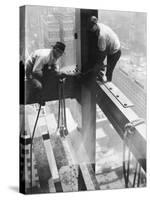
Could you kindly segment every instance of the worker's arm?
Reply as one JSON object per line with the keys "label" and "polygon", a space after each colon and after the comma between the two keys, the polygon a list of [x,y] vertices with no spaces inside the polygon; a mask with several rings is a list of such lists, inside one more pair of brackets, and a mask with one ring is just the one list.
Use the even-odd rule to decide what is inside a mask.
{"label": "worker's arm", "polygon": [[44,59],[42,58],[44,57],[38,57],[36,60],[36,61],[33,68],[32,75],[34,78],[41,79],[43,76],[43,70],[45,63]]}
{"label": "worker's arm", "polygon": [[96,63],[100,63],[98,64],[103,65],[103,61],[104,63],[105,58],[107,55],[107,48],[106,39],[105,38],[101,36],[98,40],[98,50]]}
{"label": "worker's arm", "polygon": [[29,56],[25,63],[25,70],[26,78],[28,79],[32,79],[32,72],[35,60],[34,55],[33,57],[33,53],[31,56]]}

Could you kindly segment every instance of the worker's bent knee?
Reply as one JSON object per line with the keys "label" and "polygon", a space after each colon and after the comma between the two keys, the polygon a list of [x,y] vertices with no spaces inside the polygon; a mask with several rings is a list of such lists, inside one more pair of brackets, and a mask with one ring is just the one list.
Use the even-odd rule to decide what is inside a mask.
{"label": "worker's bent knee", "polygon": [[33,87],[34,88],[40,91],[41,90],[43,89],[42,83],[38,80],[36,79],[32,79],[32,83]]}

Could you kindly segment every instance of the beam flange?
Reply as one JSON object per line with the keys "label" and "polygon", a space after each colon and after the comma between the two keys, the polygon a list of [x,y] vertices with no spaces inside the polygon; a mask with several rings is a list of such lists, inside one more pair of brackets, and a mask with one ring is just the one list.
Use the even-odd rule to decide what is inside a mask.
{"label": "beam flange", "polygon": [[[122,139],[124,139],[124,137],[125,125],[139,119],[139,118],[135,112],[129,107],[124,107],[112,93],[108,87],[108,83],[107,85],[98,83],[97,81],[96,89],[97,87],[97,94],[96,99],[97,103],[107,117]],[[126,143],[131,151],[135,157],[139,162],[146,173],[146,124],[144,123],[135,127],[135,130],[133,135],[128,135],[130,136],[126,138]],[[113,83],[111,83],[112,87]]]}

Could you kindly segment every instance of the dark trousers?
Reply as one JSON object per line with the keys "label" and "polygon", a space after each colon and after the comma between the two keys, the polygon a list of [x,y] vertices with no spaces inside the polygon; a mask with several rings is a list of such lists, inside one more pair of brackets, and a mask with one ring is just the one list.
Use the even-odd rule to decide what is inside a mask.
{"label": "dark trousers", "polygon": [[42,99],[42,95],[43,87],[42,83],[38,79],[32,78],[34,79],[27,79],[25,82],[26,93],[25,97],[26,95],[25,100],[26,104],[36,103],[40,103]]}
{"label": "dark trousers", "polygon": [[[105,53],[107,52],[99,52],[97,55],[97,62],[96,62],[97,64],[95,65],[99,66],[100,70],[99,69],[99,74],[104,74],[105,69],[106,69],[106,73],[107,81],[112,81],[112,77],[114,69],[121,55],[121,50],[118,50],[117,52],[111,55],[107,54]],[[105,64],[103,63],[106,57],[107,57],[107,65],[103,65]]]}
{"label": "dark trousers", "polygon": [[29,83],[30,81],[30,90],[29,101],[27,102],[33,102],[42,103],[40,104],[44,105],[45,98],[45,94],[47,96],[45,92],[46,92],[48,88],[49,90],[48,92],[53,90],[54,89],[54,85],[51,84],[54,83],[55,83],[58,77],[57,74],[57,72],[53,70],[46,70],[48,69],[42,71],[44,72],[41,73],[34,73],[32,79],[28,80]]}
{"label": "dark trousers", "polygon": [[108,81],[111,81],[112,79],[113,72],[116,65],[121,55],[121,50],[120,50],[115,53],[111,55],[107,55],[107,65],[106,76]]}

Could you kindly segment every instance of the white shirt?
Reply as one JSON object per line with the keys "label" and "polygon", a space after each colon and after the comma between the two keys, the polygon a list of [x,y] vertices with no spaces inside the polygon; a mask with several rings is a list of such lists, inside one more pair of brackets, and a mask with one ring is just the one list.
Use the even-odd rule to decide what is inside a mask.
{"label": "white shirt", "polygon": [[99,26],[100,30],[98,41],[98,47],[100,51],[105,51],[109,54],[113,54],[117,52],[120,48],[120,42],[118,37],[114,31],[106,25],[105,25],[101,23],[96,24]]}
{"label": "white shirt", "polygon": [[31,77],[29,76],[33,74],[31,73],[41,72],[43,69],[45,65],[46,65],[50,66],[47,68],[51,69],[51,66],[54,65],[55,65],[56,68],[59,69],[58,63],[56,58],[54,58],[52,49],[37,49],[39,50],[35,50],[33,54],[28,58],[25,65],[26,69],[26,76],[29,77]]}

